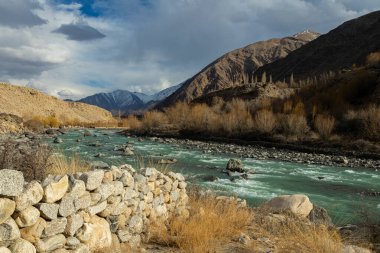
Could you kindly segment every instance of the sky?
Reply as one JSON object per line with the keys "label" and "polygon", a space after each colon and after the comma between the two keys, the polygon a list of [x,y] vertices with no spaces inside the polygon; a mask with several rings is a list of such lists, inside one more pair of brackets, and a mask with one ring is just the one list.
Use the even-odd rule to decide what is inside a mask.
{"label": "sky", "polygon": [[76,99],[96,93],[122,89],[150,94],[185,81],[224,53],[260,40],[289,36],[307,29],[325,33],[346,21],[376,10],[380,10],[380,0],[212,0],[11,0],[0,0],[0,81],[33,87],[57,97]]}

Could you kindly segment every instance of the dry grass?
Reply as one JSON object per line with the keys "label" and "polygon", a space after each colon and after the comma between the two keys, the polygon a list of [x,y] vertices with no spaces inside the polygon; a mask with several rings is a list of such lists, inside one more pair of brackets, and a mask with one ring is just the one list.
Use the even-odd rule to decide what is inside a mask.
{"label": "dry grass", "polygon": [[149,111],[145,113],[141,122],[141,125],[142,129],[148,132],[150,132],[154,129],[159,127],[167,123],[167,118],[165,114],[161,112],[157,111]]}
{"label": "dry grass", "polygon": [[167,226],[160,225],[152,226],[152,241],[168,245],[174,245],[184,252],[198,253],[213,252],[222,244],[229,242],[232,238],[237,236],[242,232],[246,230],[251,221],[252,216],[251,211],[247,208],[237,208],[236,203],[219,201],[212,195],[207,195],[203,196],[198,194],[190,194],[190,217],[185,219],[174,217],[168,222]]}
{"label": "dry grass", "polygon": [[317,131],[321,137],[321,138],[326,139],[328,139],[331,135],[332,131],[334,130],[335,124],[335,118],[332,116],[328,115],[324,115],[318,114],[320,115],[317,115],[314,122],[314,126]]}
{"label": "dry grass", "polygon": [[378,65],[380,62],[380,52],[372,52],[374,53],[370,53],[367,57],[367,65],[372,66]]}
{"label": "dry grass", "polygon": [[306,134],[309,130],[309,128],[306,117],[304,115],[292,114],[283,114],[282,116],[281,114],[281,119],[279,120],[281,127],[282,131],[287,135],[294,135],[300,137],[305,136]]}
{"label": "dry grass", "polygon": [[257,112],[254,118],[254,126],[255,128],[258,132],[268,134],[273,132],[277,125],[277,121],[275,115],[270,110],[262,109]]}
{"label": "dry grass", "polygon": [[[280,214],[276,216],[269,215],[267,211],[259,208],[254,209],[248,208],[238,208],[236,202],[225,200],[218,200],[216,196],[211,194],[203,195],[193,191],[189,195],[190,217],[187,219],[176,217],[172,217],[166,225],[160,224],[151,225],[151,241],[149,242],[178,248],[179,252],[203,253],[208,252],[236,252],[235,249],[240,249],[239,252],[267,252],[268,248],[272,248],[275,252],[330,253],[342,253],[343,241],[336,229],[314,224],[305,219],[298,218],[291,214],[287,213]],[[241,234],[248,235],[251,239],[246,245],[240,244],[237,240]]]}
{"label": "dry grass", "polygon": [[56,155],[51,158],[51,166],[49,166],[45,173],[46,175],[50,174],[55,175],[74,174],[78,172],[84,172],[89,170],[90,166],[78,156],[76,155],[72,157],[68,157],[61,155]]}
{"label": "dry grass", "polygon": [[[337,230],[332,228],[328,228],[322,225],[308,224],[303,220],[288,214],[286,214],[279,219],[274,218],[269,219],[262,215],[261,211],[257,210],[255,218],[252,228],[253,232],[257,237],[268,238],[276,247],[278,252],[285,252],[320,253],[338,253],[342,252],[343,245],[342,240]],[[252,244],[251,247],[252,252],[256,252],[258,245]]]}
{"label": "dry grass", "polygon": [[140,169],[140,170],[144,168],[154,168],[158,171],[166,175],[167,174],[171,171],[171,167],[170,164],[166,164],[158,163],[158,161],[150,157],[136,156],[135,158],[136,168]]}

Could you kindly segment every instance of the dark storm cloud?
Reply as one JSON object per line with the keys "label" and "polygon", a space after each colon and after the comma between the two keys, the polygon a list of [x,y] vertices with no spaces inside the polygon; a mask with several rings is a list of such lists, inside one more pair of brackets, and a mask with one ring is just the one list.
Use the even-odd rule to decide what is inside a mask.
{"label": "dark storm cloud", "polygon": [[35,77],[39,76],[41,72],[46,71],[54,67],[56,65],[49,62],[39,61],[34,61],[19,59],[8,55],[8,56],[0,53],[0,77],[5,78],[14,78],[16,77],[20,79],[26,79]]}
{"label": "dark storm cloud", "polygon": [[37,15],[33,13],[33,10],[40,8],[40,6],[38,3],[27,0],[2,0],[0,3],[0,25],[4,26],[13,27],[32,26],[41,25],[47,22],[41,18]]}
{"label": "dark storm cloud", "polygon": [[83,41],[90,40],[101,39],[107,36],[101,33],[96,29],[86,24],[65,24],[52,32],[60,33],[66,35],[69,40]]}

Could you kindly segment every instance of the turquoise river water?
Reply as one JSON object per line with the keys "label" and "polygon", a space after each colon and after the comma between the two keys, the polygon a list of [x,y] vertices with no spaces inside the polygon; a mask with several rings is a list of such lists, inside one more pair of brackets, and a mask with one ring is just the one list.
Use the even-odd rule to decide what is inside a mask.
{"label": "turquoise river water", "polygon": [[[379,217],[380,211],[380,196],[362,196],[362,192],[369,191],[380,192],[380,172],[361,168],[354,169],[350,168],[332,167],[284,162],[275,160],[257,160],[249,158],[242,160],[247,168],[254,168],[257,173],[249,176],[248,180],[239,180],[235,182],[230,181],[228,176],[222,172],[232,155],[216,154],[205,153],[201,150],[190,150],[183,146],[158,143],[148,140],[139,141],[135,138],[119,135],[116,130],[89,130],[96,135],[83,138],[83,130],[76,130],[60,136],[64,143],[53,144],[53,139],[49,140],[59,151],[69,155],[77,154],[83,159],[93,161],[100,160],[112,165],[117,165],[128,163],[136,166],[137,156],[152,160],[163,158],[174,158],[178,160],[177,164],[170,165],[170,169],[182,173],[187,176],[189,182],[206,188],[210,188],[220,194],[237,196],[246,199],[250,205],[257,205],[268,199],[280,195],[302,193],[308,195],[312,202],[327,209],[334,222],[340,224],[355,223],[359,221],[361,212],[369,213],[373,217]],[[120,151],[115,151],[115,147],[121,147],[129,142],[133,144],[136,156],[124,156]],[[220,179],[213,182],[206,182],[203,178],[208,175],[216,176]],[[88,146],[97,141],[103,145],[99,147]],[[105,155],[99,159],[94,156],[99,153]],[[324,176],[323,180],[317,179]],[[81,143],[76,141],[82,139]]]}

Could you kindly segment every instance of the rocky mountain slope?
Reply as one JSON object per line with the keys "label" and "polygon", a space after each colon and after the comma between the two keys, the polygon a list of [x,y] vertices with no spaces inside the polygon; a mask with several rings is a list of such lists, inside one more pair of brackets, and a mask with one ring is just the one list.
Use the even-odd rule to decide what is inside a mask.
{"label": "rocky mountain slope", "polygon": [[272,74],[274,80],[281,80],[289,77],[293,73],[295,79],[316,75],[332,70],[340,70],[344,68],[350,67],[354,64],[361,65],[365,62],[367,55],[372,52],[380,51],[380,11],[376,11],[352,20],[346,22],[326,34],[321,36],[304,46],[290,53],[287,57],[266,65],[258,69],[257,74],[260,77],[264,71],[268,74]]}
{"label": "rocky mountain slope", "polygon": [[308,30],[293,36],[277,39],[272,39],[265,41],[261,41],[230,52],[224,55],[207,66],[194,76],[186,81],[178,90],[162,102],[158,104],[158,107],[166,107],[171,105],[178,101],[190,101],[208,93],[228,88],[252,81],[254,72],[260,67],[286,56],[291,52],[303,46],[318,37],[317,33]]}
{"label": "rocky mountain slope", "polygon": [[78,101],[85,103],[98,106],[105,109],[109,111],[114,115],[123,114],[127,114],[138,111],[143,110],[150,108],[176,91],[182,84],[180,84],[167,88],[155,94],[151,95],[143,94],[145,93],[132,92],[125,90],[118,90],[108,93],[100,93],[89,96],[84,98]]}
{"label": "rocky mountain slope", "polygon": [[100,93],[92,95],[93,96],[86,97],[78,101],[85,103],[98,106],[107,110],[111,112],[116,116],[119,112],[124,114],[124,113],[128,112],[142,108],[145,104],[144,100],[143,102],[144,97],[141,97],[131,92],[124,90],[118,90],[108,93]]}
{"label": "rocky mountain slope", "polygon": [[34,89],[2,83],[0,83],[0,113],[7,113],[19,116],[25,118],[30,118],[34,116],[39,116],[46,117],[54,114],[57,118],[76,119],[82,122],[86,122],[107,121],[112,119],[112,115],[107,111],[98,107],[82,103],[74,102],[67,102],[40,92]]}

